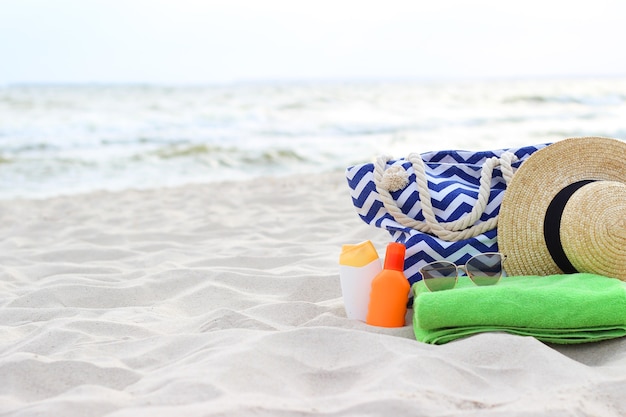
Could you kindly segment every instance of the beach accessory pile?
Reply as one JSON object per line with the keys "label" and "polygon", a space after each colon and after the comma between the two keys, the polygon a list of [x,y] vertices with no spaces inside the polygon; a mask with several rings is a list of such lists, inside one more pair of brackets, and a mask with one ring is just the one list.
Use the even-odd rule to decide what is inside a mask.
{"label": "beach accessory pile", "polygon": [[383,155],[374,163],[361,164],[347,168],[346,175],[353,203],[361,219],[368,224],[388,231],[394,240],[405,244],[407,251],[405,263],[405,275],[412,284],[421,279],[420,269],[426,264],[443,259],[456,264],[465,264],[471,257],[484,253],[498,252],[496,228],[500,206],[504,193],[516,170],[529,156],[547,144],[519,148],[488,151],[469,151],[451,150],[409,155],[406,159],[394,159]]}

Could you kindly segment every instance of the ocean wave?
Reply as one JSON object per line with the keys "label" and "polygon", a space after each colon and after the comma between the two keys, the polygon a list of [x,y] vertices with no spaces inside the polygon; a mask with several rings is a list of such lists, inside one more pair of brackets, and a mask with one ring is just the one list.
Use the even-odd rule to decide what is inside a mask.
{"label": "ocean wave", "polygon": [[136,154],[132,156],[134,160],[150,159],[156,157],[164,160],[187,159],[194,159],[199,161],[208,158],[218,163],[230,166],[238,165],[231,161],[239,161],[238,164],[267,165],[283,162],[305,162],[307,159],[304,155],[293,149],[289,148],[270,148],[257,150],[253,150],[231,146],[223,146],[204,144],[175,144],[161,147],[143,154]]}
{"label": "ocean wave", "polygon": [[576,104],[590,106],[612,106],[624,104],[626,103],[626,95],[618,94],[607,94],[609,95],[589,96],[580,97],[574,96],[544,96],[536,95],[520,96],[506,97],[502,99],[502,104],[517,104],[521,103],[526,104]]}
{"label": "ocean wave", "polygon": [[170,144],[170,145],[148,152],[148,155],[155,156],[164,159],[184,158],[198,156],[220,154],[218,153],[233,151],[230,149],[224,148],[220,146],[212,146],[204,144]]}

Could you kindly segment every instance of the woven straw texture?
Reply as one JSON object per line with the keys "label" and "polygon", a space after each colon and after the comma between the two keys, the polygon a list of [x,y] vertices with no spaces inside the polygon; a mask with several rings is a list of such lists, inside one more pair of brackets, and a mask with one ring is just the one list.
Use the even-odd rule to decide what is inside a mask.
{"label": "woven straw texture", "polygon": [[500,251],[507,257],[504,266],[508,275],[547,275],[563,273],[552,258],[545,242],[544,233],[544,222],[546,210],[558,192],[570,184],[585,180],[605,180],[582,187],[574,194],[564,209],[561,226],[561,239],[563,248],[572,265],[582,272],[591,272],[626,280],[626,191],[626,143],[616,139],[593,137],[564,139],[536,152],[525,161],[516,172],[503,198],[498,225],[498,240]]}
{"label": "woven straw texture", "polygon": [[[561,237],[564,250],[572,265],[580,272],[592,272],[598,274],[626,280],[626,183],[604,181],[588,184],[579,190],[573,195],[563,211],[561,227]],[[590,213],[581,217],[580,213]]]}

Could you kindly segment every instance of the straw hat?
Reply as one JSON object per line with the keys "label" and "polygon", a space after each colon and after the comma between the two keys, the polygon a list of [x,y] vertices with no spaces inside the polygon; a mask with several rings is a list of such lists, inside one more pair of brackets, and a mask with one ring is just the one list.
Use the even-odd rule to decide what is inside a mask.
{"label": "straw hat", "polygon": [[626,142],[615,139],[592,137],[566,139],[552,144],[532,154],[517,170],[504,195],[498,222],[498,243],[500,251],[506,256],[504,267],[508,275],[545,275],[580,272],[587,272],[626,280]]}

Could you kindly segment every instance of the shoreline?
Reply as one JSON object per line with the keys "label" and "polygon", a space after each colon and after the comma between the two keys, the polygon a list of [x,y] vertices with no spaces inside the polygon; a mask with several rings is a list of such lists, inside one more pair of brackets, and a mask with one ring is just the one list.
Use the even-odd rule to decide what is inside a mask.
{"label": "shoreline", "polygon": [[130,184],[124,187],[116,188],[97,188],[73,191],[52,191],[48,194],[41,194],[30,196],[25,195],[9,196],[0,196],[0,203],[4,202],[19,201],[41,201],[62,198],[69,198],[86,196],[94,194],[106,194],[111,195],[122,194],[127,192],[134,193],[145,193],[172,192],[178,189],[191,188],[209,188],[214,187],[219,188],[238,187],[238,184],[245,187],[247,183],[250,187],[254,187],[254,183],[281,182],[287,182],[296,181],[300,179],[305,180],[309,177],[328,176],[340,176],[344,175],[344,169],[331,169],[326,171],[316,172],[290,173],[271,175],[259,175],[248,178],[234,179],[198,180],[190,180],[185,182],[175,183],[170,185],[166,184],[159,184],[140,186],[134,186]]}

